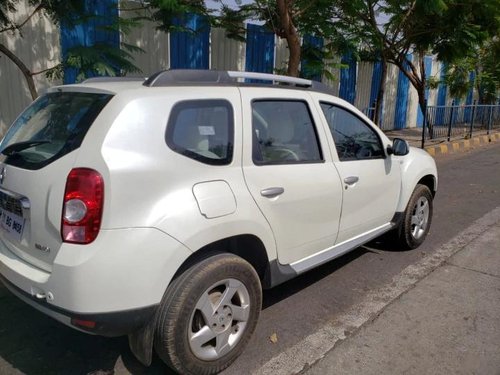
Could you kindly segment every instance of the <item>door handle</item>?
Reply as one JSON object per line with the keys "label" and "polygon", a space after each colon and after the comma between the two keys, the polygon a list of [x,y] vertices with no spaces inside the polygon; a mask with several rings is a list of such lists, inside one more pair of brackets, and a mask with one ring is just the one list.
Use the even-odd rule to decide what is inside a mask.
{"label": "door handle", "polygon": [[271,187],[261,190],[261,192],[260,192],[263,197],[272,198],[280,195],[284,193],[284,188],[282,187]]}
{"label": "door handle", "polygon": [[357,176],[349,176],[344,179],[344,182],[348,185],[352,185],[358,182],[359,181],[359,177]]}

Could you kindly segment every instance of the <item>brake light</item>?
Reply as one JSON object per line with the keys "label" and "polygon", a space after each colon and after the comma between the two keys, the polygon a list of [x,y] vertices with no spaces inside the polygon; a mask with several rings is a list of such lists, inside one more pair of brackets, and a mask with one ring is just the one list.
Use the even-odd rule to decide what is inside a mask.
{"label": "brake light", "polygon": [[102,176],[95,170],[84,168],[76,168],[71,170],[67,178],[64,197],[61,227],[62,241],[71,243],[88,244],[95,240],[100,229],[104,196],[104,185]]}

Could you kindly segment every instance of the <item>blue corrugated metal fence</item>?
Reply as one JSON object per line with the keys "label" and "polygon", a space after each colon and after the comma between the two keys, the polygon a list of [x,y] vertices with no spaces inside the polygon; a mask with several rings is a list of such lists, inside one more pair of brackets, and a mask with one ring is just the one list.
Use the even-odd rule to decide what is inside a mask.
{"label": "blue corrugated metal fence", "polygon": [[181,25],[188,29],[188,31],[174,32],[170,34],[170,67],[173,69],[209,69],[210,26],[208,20],[203,16],[192,14],[186,14],[183,19],[178,19],[174,22],[178,25]]}
{"label": "blue corrugated metal fence", "polygon": [[[71,48],[80,46],[87,47],[92,47],[102,44],[106,44],[114,47],[118,47],[120,43],[120,39],[119,32],[110,30],[109,26],[116,22],[118,15],[117,0],[86,0],[85,8],[86,12],[90,17],[88,21],[72,26],[63,23],[60,28],[61,38],[61,47],[63,59],[67,57]],[[64,71],[64,84],[76,83],[77,73],[75,69],[67,68]],[[88,75],[92,75],[89,71]]]}
{"label": "blue corrugated metal fence", "polygon": [[340,83],[339,96],[353,105],[355,100],[356,94],[356,89],[357,63],[355,59],[349,53],[342,58],[341,63],[349,66],[346,68],[342,68],[340,72]]}

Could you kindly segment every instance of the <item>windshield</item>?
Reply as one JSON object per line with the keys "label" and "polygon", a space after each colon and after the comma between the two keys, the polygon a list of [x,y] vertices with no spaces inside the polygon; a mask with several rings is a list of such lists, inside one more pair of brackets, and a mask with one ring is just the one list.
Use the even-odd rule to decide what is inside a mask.
{"label": "windshield", "polygon": [[9,129],[0,145],[0,153],[5,156],[5,163],[28,169],[39,169],[57,159],[78,148],[91,125],[97,116],[112,96],[108,94],[69,92],[59,92],[47,94],[39,98],[27,108]]}

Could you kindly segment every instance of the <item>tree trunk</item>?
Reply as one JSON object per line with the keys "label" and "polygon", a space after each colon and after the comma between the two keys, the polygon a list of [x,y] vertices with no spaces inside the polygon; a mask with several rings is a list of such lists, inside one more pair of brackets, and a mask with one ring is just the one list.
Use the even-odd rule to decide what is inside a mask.
{"label": "tree trunk", "polygon": [[295,33],[287,36],[287,41],[290,53],[287,73],[289,76],[298,77],[299,75],[299,69],[301,56],[301,52],[300,39],[295,31]]}
{"label": "tree trunk", "polygon": [[0,43],[0,52],[6,55],[21,71],[27,83],[32,99],[34,100],[38,97],[38,93],[35,84],[32,73],[22,61],[4,45]]}
{"label": "tree trunk", "polygon": [[374,117],[373,119],[374,123],[381,127],[380,121],[382,110],[383,96],[384,98],[386,80],[387,74],[387,60],[383,56],[381,62],[382,66],[382,70],[381,74],[380,85],[377,95],[375,104]]}
{"label": "tree trunk", "polygon": [[301,54],[300,38],[291,18],[290,14],[289,3],[285,0],[277,0],[277,5],[281,23],[282,30],[282,34],[287,41],[288,48],[290,53],[289,57],[287,73],[289,76],[298,77],[299,75],[299,68],[300,64]]}

